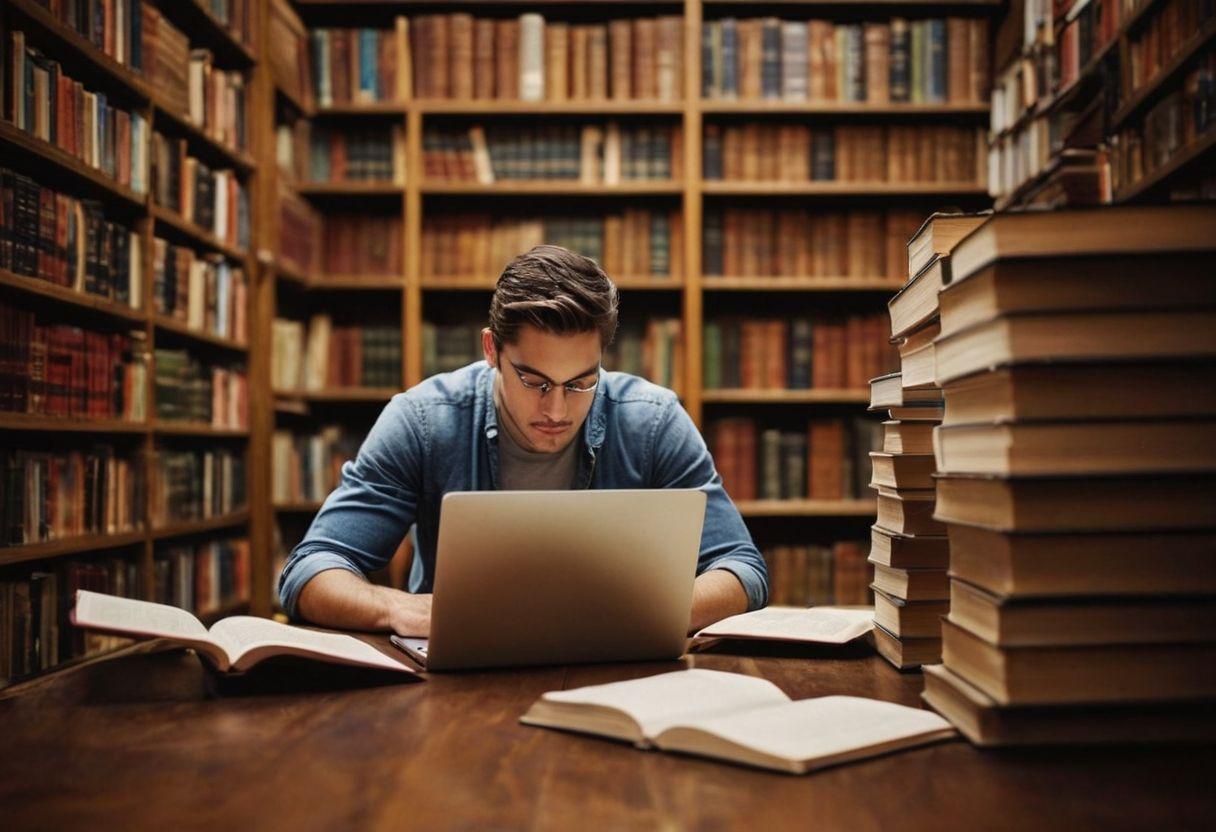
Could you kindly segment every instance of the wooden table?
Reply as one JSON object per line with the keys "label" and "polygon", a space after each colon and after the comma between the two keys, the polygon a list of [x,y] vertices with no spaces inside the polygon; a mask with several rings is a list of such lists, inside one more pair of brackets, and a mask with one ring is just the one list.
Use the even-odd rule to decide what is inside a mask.
{"label": "wooden table", "polygon": [[1216,748],[979,751],[960,740],[797,777],[646,751],[594,738],[522,726],[517,719],[541,692],[696,666],[764,676],[795,697],[856,693],[916,706],[922,682],[919,674],[899,674],[866,649],[828,651],[725,644],[677,663],[584,666],[436,675],[421,683],[402,683],[381,673],[299,664],[218,684],[191,653],[162,649],[111,658],[53,678],[0,702],[0,827],[5,830],[362,829],[843,829],[847,830],[962,829],[1216,829]]}

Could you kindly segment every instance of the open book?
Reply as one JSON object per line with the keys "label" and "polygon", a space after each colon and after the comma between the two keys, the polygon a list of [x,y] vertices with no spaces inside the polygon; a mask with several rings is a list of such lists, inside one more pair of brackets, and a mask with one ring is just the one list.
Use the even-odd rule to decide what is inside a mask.
{"label": "open book", "polygon": [[371,645],[351,635],[311,630],[252,616],[231,616],[218,621],[208,630],[193,614],[176,607],[78,589],[71,619],[76,626],[136,637],[161,637],[197,651],[222,672],[239,673],[270,657],[288,655],[328,662],[415,673],[414,669],[377,650]]}
{"label": "open book", "polygon": [[807,608],[791,607],[767,607],[762,609],[729,617],[708,626],[695,634],[694,638],[732,638],[828,644],[845,644],[873,630],[873,607],[853,609],[822,607]]}
{"label": "open book", "polygon": [[692,754],[791,773],[804,772],[950,738],[956,735],[949,723],[932,712],[866,698],[833,696],[794,701],[769,681],[744,675],[701,669],[692,669],[626,681],[543,694],[520,719],[525,724],[582,732],[633,743],[639,747]]}

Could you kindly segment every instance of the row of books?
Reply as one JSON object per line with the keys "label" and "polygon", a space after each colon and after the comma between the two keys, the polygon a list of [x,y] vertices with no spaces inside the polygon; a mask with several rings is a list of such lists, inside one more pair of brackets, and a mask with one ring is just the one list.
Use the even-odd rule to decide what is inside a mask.
{"label": "row of books", "polygon": [[0,455],[0,541],[5,545],[30,544],[94,534],[111,534],[138,529],[142,524],[144,500],[144,466],[138,458],[118,454],[112,445],[96,445],[87,450],[45,451],[5,449]]}
{"label": "row of books", "polygon": [[1195,36],[1216,17],[1216,3],[1211,0],[1168,0],[1150,13],[1145,24],[1129,36],[1126,75],[1127,86],[1126,93],[1129,98],[1158,78],[1163,69],[1169,68],[1172,63],[1183,51],[1194,47]]}
{"label": "row of books", "polygon": [[1168,164],[1208,135],[1216,124],[1216,49],[1210,48],[1198,58],[1194,67],[1182,80],[1178,87],[1147,111],[1139,123],[1134,123],[1111,138],[1111,169],[1112,185],[1115,190],[1131,186]]}
{"label": "row of books", "polygon": [[842,319],[813,318],[713,318],[704,323],[703,383],[706,390],[727,389],[864,389],[869,378],[887,371],[897,358],[888,342],[882,314],[850,315]]}
{"label": "row of books", "polygon": [[983,17],[911,20],[893,18],[886,22],[835,23],[827,20],[736,19],[729,17],[702,23],[702,95],[707,98],[780,99],[797,101],[867,103],[959,103],[982,102],[987,92],[989,56],[987,22]]}
{"label": "row of books", "polygon": [[390,182],[403,185],[405,181],[405,144],[403,128],[399,125],[370,126],[346,129],[332,129],[314,124],[308,131],[309,152],[307,176],[302,178],[314,182],[369,181]]}
{"label": "row of books", "polygon": [[1058,76],[1058,88],[1062,91],[1071,87],[1079,78],[1081,70],[1117,37],[1122,17],[1121,6],[1126,5],[1125,0],[1096,0],[1080,7],[1075,14],[1068,14],[1056,37],[1055,70]]}
{"label": "row of books", "polygon": [[248,46],[255,44],[258,24],[257,5],[256,0],[197,0],[236,40]]}
{"label": "row of books", "polygon": [[881,440],[878,423],[869,419],[814,419],[801,429],[763,428],[753,418],[729,417],[712,420],[705,436],[725,489],[734,501],[819,499],[834,500],[862,497],[870,480],[870,464],[868,454]]}
{"label": "row of books", "polygon": [[232,149],[243,150],[249,146],[248,135],[246,83],[244,74],[238,70],[225,70],[215,66],[213,54],[207,49],[193,49],[190,53],[188,81],[188,110],[185,114],[190,122],[202,129],[204,133],[219,143]]}
{"label": "row of books", "polygon": [[34,180],[5,167],[0,167],[0,268],[23,276],[34,277],[136,308],[142,307],[143,263],[142,248],[138,234],[128,226],[107,218],[101,202],[76,199],[39,184]]}
{"label": "row of books", "polygon": [[683,330],[680,318],[652,318],[645,320],[627,320],[620,323],[613,343],[604,351],[603,364],[605,369],[638,375],[654,383],[672,390],[682,396],[686,390]]}
{"label": "row of books", "polygon": [[272,440],[272,499],[276,505],[324,500],[339,482],[343,464],[356,456],[362,439],[341,425],[326,425],[311,433],[275,430]]}
{"label": "row of books", "polygon": [[0,55],[9,68],[7,89],[0,89],[0,108],[5,118],[17,128],[40,140],[53,145],[137,194],[146,193],[148,184],[148,123],[142,114],[113,105],[104,93],[89,90],[79,81],[66,74],[60,64],[26,43],[24,31],[11,31],[6,54]]}
{"label": "row of books", "polygon": [[172,524],[216,518],[241,510],[246,504],[246,460],[241,453],[228,449],[198,450],[183,450],[159,448],[152,458],[152,486],[149,499],[149,512],[153,528],[162,528]]}
{"label": "row of books", "polygon": [[420,15],[411,22],[414,91],[419,98],[552,100],[677,100],[683,97],[683,20],[679,15],[612,20],[606,24],[577,24],[546,19],[540,13],[524,13],[516,19],[490,19],[461,13]]}
{"label": "row of books", "polygon": [[462,128],[428,128],[423,137],[423,165],[427,179],[477,182],[490,185],[497,181],[553,179],[577,181],[586,184],[618,184],[623,181],[648,180],[670,180],[683,174],[683,134],[679,126],[644,125],[632,126],[611,122],[604,125],[497,125]]}
{"label": "row of books", "polygon": [[239,430],[248,429],[249,390],[247,374],[243,368],[216,365],[206,366],[187,350],[158,348],[154,352],[154,397],[156,417],[166,421],[184,421],[200,423],[214,428]]}
{"label": "row of books", "polygon": [[706,125],[703,152],[703,175],[706,180],[743,181],[817,181],[909,183],[916,182],[972,183],[983,185],[987,174],[984,131],[956,125],[859,125],[845,124],[822,128],[753,122],[737,126]]}
{"label": "row of books", "polygon": [[[1216,680],[1211,673],[1215,583],[1210,572],[1216,459],[1210,453],[1216,391],[1212,272],[1216,210],[1210,205],[1165,205],[997,214],[952,248],[950,280],[937,295],[941,333],[933,340],[934,372],[944,396],[943,424],[933,435],[937,519],[949,540],[949,612],[942,624],[942,666],[926,668],[924,698],[971,739],[984,745],[1191,741],[1212,736],[1207,704],[1216,694]],[[1078,247],[1076,228],[1086,228],[1086,244]]]}
{"label": "row of books", "polygon": [[143,71],[144,77],[163,106],[173,112],[185,117],[190,111],[190,68],[191,52],[189,37],[166,17],[159,6],[144,0],[142,12],[142,35]]}
{"label": "row of books", "polygon": [[241,249],[248,249],[251,236],[251,218],[250,195],[233,169],[214,170],[189,153],[184,139],[168,137],[154,131],[152,147],[152,190],[154,201],[211,234],[227,245]]}
{"label": "row of books", "polygon": [[245,343],[248,337],[248,282],[243,269],[233,266],[220,255],[199,256],[193,249],[173,245],[156,236],[153,241],[153,298],[157,313],[184,322],[190,329]]}
{"label": "row of books", "polygon": [[153,597],[156,603],[171,604],[202,617],[250,600],[251,551],[249,539],[241,537],[212,540],[198,543],[174,545],[157,552],[153,564]]}
{"label": "row of books", "polygon": [[336,324],[329,314],[315,314],[308,320],[307,329],[302,321],[278,318],[273,325],[274,351],[272,365],[272,386],[279,391],[314,390],[343,387],[385,387],[396,388],[400,387],[402,352],[400,327],[396,325]]}
{"label": "row of books", "polygon": [[423,373],[427,376],[454,371],[484,357],[482,331],[485,326],[485,321],[467,323],[438,323],[424,320],[422,334]]}
{"label": "row of books", "polygon": [[486,213],[434,214],[424,217],[421,258],[422,274],[429,276],[476,276],[491,281],[511,259],[536,245],[546,243],[563,246],[596,260],[610,274],[617,276],[680,276],[683,271],[683,235],[682,216],[679,212],[644,209],[626,209],[597,216],[576,215],[532,217],[504,216]]}
{"label": "row of books", "polygon": [[705,210],[702,243],[702,273],[708,276],[755,277],[771,276],[876,279],[902,277],[906,271],[906,241],[920,224],[919,212],[894,209],[885,211],[859,210],[846,211],[780,210],[711,207]]}
{"label": "row of books", "polygon": [[404,227],[400,214],[359,212],[329,213],[323,218],[317,210],[288,187],[281,185],[279,191],[278,249],[280,262],[299,274],[308,275],[319,273],[330,276],[356,275],[401,276],[404,268]]}
{"label": "row of books", "polygon": [[150,7],[145,0],[39,0],[39,4],[57,20],[77,33],[118,63],[139,71],[143,65],[143,18]]}
{"label": "row of books", "polygon": [[138,562],[134,559],[117,555],[92,556],[87,562],[74,560],[36,567],[21,575],[8,575],[0,579],[0,687],[55,667],[70,660],[97,655],[128,643],[124,638],[75,627],[69,618],[77,589],[83,589],[129,598],[138,597],[140,583]]}
{"label": "row of books", "polygon": [[145,333],[137,330],[128,334],[93,330],[54,322],[43,313],[20,308],[0,300],[0,411],[45,416],[143,421],[146,417],[147,354]]}
{"label": "row of books", "polygon": [[398,88],[399,50],[405,36],[405,18],[397,18],[396,28],[392,30],[337,28],[314,28],[309,33],[312,75],[312,91],[317,107],[328,107],[336,104],[365,103],[399,100],[401,92]]}
{"label": "row of books", "polygon": [[769,604],[780,606],[849,605],[869,605],[872,597],[869,587],[873,569],[867,565],[863,545],[855,541],[839,541],[829,545],[791,545],[787,544],[765,547],[762,551],[769,577]]}

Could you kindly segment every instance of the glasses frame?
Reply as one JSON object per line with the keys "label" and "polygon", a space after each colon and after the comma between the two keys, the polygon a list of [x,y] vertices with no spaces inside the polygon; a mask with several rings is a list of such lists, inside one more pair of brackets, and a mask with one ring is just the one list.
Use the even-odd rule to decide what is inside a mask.
{"label": "glasses frame", "polygon": [[568,393],[581,394],[593,393],[597,388],[600,381],[600,375],[603,366],[596,368],[596,380],[588,387],[577,386],[573,380],[561,383],[548,379],[539,384],[531,383],[524,378],[525,372],[520,370],[513,362],[503,357],[506,362],[516,374],[522,386],[529,391],[539,391],[541,398],[546,397],[554,388],[561,387]]}

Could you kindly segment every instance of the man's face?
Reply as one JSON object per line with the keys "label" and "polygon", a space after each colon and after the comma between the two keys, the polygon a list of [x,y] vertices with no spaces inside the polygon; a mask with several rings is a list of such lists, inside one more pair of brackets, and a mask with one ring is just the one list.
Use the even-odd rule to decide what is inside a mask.
{"label": "man's face", "polygon": [[[500,416],[516,441],[529,450],[550,453],[560,451],[576,438],[593,402],[594,392],[571,392],[562,386],[568,382],[586,388],[597,380],[602,353],[599,331],[560,335],[548,333],[529,325],[521,327],[516,343],[504,343],[501,350],[496,350],[490,330],[483,330],[483,348],[486,360],[499,370],[501,403],[504,411]],[[548,381],[549,391],[542,396],[542,389],[528,389],[525,383],[535,385]]]}

